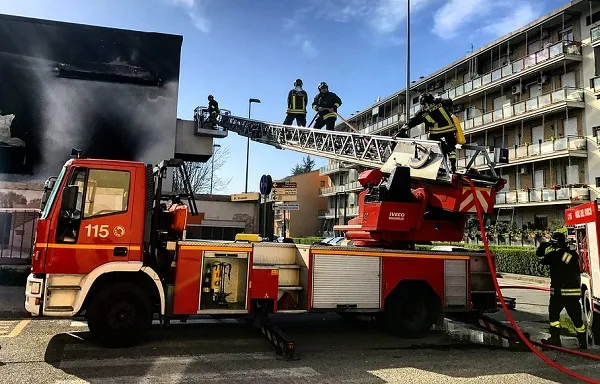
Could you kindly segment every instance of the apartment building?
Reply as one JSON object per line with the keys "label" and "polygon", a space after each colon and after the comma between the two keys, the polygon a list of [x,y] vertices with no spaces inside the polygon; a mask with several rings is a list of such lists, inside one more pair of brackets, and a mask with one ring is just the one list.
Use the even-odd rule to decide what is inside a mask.
{"label": "apartment building", "polygon": [[[321,175],[319,169],[306,173],[290,176],[278,181],[297,182],[297,202],[300,208],[299,210],[286,211],[285,216],[283,211],[274,211],[274,233],[277,235],[287,237],[307,237],[320,235],[323,227],[324,218],[320,217],[319,213],[327,206],[327,199],[320,195],[319,191],[328,188],[329,180],[327,176]],[[286,231],[285,236],[283,232],[284,216],[285,220]]]}
{"label": "apartment building", "polygon": [[[494,41],[430,75],[412,82],[409,94],[410,102],[409,117],[419,109],[419,95],[425,92],[454,100],[455,113],[461,121],[467,142],[492,147],[509,148],[509,164],[499,166],[498,170],[508,183],[497,196],[493,220],[544,229],[563,221],[565,207],[598,198],[600,183],[600,155],[598,151],[600,122],[600,2],[581,0],[571,2],[522,28]],[[343,224],[357,215],[359,186],[356,179],[361,170],[331,160],[320,172],[330,177],[333,186],[321,189],[321,195],[328,197],[328,209],[318,213],[324,220],[324,232],[329,233],[335,224]],[[406,120],[405,102],[407,93],[404,89],[350,116],[347,120],[362,132],[381,135],[392,135]],[[466,167],[467,152],[458,151],[459,169]],[[412,128],[411,137],[425,138],[423,126]],[[485,159],[481,156],[476,159],[475,168],[485,172]],[[335,129],[348,130],[344,124],[339,124]]]}

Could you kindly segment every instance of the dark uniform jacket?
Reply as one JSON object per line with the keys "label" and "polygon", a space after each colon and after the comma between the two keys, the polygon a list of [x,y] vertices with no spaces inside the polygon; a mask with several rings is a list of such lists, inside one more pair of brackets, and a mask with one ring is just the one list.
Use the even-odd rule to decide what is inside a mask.
{"label": "dark uniform jacket", "polygon": [[289,92],[287,101],[288,103],[287,113],[292,114],[307,114],[306,108],[308,101],[308,96],[306,91],[302,90],[298,91],[293,89]]}
{"label": "dark uniform jacket", "polygon": [[426,133],[437,134],[446,133],[456,131],[456,128],[451,116],[453,103],[451,99],[446,99],[436,98],[433,104],[421,106],[421,108],[407,123],[408,129],[424,123],[426,128]]}
{"label": "dark uniform jacket", "polygon": [[563,296],[581,296],[581,286],[580,271],[579,256],[577,252],[567,247],[560,247],[556,246],[556,248],[547,242],[544,242],[535,250],[541,264],[549,265],[550,269],[551,285],[551,294],[559,294]]}
{"label": "dark uniform jacket", "polygon": [[217,101],[213,99],[214,100],[209,101],[208,105],[209,113],[211,114],[215,113],[217,114],[220,112],[219,109]]}
{"label": "dark uniform jacket", "polygon": [[[335,93],[331,92],[325,93],[320,93],[316,95],[312,104],[312,108],[317,111],[320,118],[325,119],[332,117],[337,117],[337,110],[342,104],[341,100]],[[333,108],[334,112],[331,112],[326,110],[318,111],[318,107],[327,108]]]}

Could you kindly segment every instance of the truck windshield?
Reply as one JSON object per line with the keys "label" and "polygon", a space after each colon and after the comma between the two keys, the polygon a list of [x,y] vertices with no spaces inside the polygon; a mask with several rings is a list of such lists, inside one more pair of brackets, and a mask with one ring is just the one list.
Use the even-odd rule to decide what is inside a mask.
{"label": "truck windshield", "polygon": [[49,191],[45,189],[43,194],[49,194],[42,211],[41,218],[44,219],[49,215],[51,209],[59,187],[66,172],[66,167],[63,167],[60,173],[55,181],[53,186],[51,190]]}

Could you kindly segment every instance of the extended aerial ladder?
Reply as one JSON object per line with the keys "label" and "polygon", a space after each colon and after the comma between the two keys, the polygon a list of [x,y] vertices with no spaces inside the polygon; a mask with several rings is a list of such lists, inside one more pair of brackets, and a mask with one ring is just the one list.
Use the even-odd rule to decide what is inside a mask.
{"label": "extended aerial ladder", "polygon": [[[475,213],[475,199],[479,200],[486,213],[493,213],[496,193],[505,185],[505,180],[496,175],[495,164],[507,162],[506,149],[494,148],[494,159],[490,158],[487,147],[465,144],[460,147],[472,153],[464,171],[460,173],[452,173],[438,141],[383,136],[337,131],[330,131],[271,123],[235,116],[226,110],[221,110],[216,126],[210,121],[207,107],[198,107],[195,111],[195,119],[199,129],[224,129],[258,142],[276,147],[357,165],[371,169],[360,174],[359,181],[365,189],[360,195],[359,216],[346,225],[333,227],[345,232],[348,239],[355,240],[355,245],[403,248],[419,243],[428,243],[432,241],[462,241],[466,216]],[[489,176],[471,168],[479,154],[483,156],[488,167]],[[474,196],[466,180],[466,176],[476,185],[476,192]]]}

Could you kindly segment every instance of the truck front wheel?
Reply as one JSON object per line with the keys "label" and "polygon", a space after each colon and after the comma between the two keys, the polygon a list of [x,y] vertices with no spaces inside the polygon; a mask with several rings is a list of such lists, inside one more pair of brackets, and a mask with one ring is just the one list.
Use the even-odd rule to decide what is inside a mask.
{"label": "truck front wheel", "polygon": [[97,341],[110,347],[126,347],[138,344],[147,335],[152,323],[152,305],[149,297],[139,286],[128,283],[118,283],[105,288],[94,298],[87,311],[88,326],[93,336]]}

